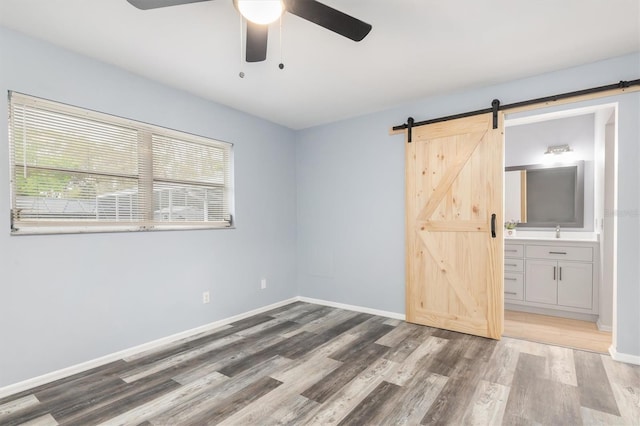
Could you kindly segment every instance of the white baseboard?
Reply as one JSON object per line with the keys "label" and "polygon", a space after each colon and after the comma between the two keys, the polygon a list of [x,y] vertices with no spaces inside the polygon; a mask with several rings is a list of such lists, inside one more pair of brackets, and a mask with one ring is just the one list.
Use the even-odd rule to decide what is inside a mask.
{"label": "white baseboard", "polygon": [[599,331],[612,332],[612,326],[610,325],[605,325],[600,322],[600,318],[596,323],[596,324]]}
{"label": "white baseboard", "polygon": [[616,348],[612,345],[609,349],[609,352],[613,360],[617,361],[631,364],[640,365],[640,356],[622,353],[617,352]]}
{"label": "white baseboard", "polygon": [[333,307],[348,310],[365,313],[386,317],[395,319],[404,320],[406,319],[405,314],[403,314],[387,311],[346,304],[335,302],[328,301],[320,299],[316,299],[307,297],[299,296],[297,300],[309,303]]}
{"label": "white baseboard", "polygon": [[69,376],[124,358],[165,345],[196,334],[212,330],[254,315],[298,301],[298,297],[292,298],[246,312],[178,333],[107,355],[91,360],[19,382],[0,388],[0,398],[10,395],[35,387]]}

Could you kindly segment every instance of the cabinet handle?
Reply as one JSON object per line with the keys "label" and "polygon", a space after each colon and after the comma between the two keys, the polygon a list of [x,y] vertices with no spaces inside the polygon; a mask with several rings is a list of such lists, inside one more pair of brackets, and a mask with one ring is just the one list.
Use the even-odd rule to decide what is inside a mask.
{"label": "cabinet handle", "polygon": [[559,267],[559,280],[562,281],[562,267]]}
{"label": "cabinet handle", "polygon": [[566,252],[550,251],[549,250],[549,254],[555,254],[564,255],[568,254]]}
{"label": "cabinet handle", "polygon": [[556,266],[554,266],[553,269],[553,280],[556,280]]}
{"label": "cabinet handle", "polygon": [[507,294],[512,295],[517,295],[517,293],[515,292],[506,291],[503,293]]}
{"label": "cabinet handle", "polygon": [[504,277],[505,280],[516,281],[518,280],[516,278],[508,277]]}
{"label": "cabinet handle", "polygon": [[517,267],[519,265],[515,264],[505,264],[505,266]]}
{"label": "cabinet handle", "polygon": [[513,249],[505,249],[505,252],[516,252],[519,250]]}

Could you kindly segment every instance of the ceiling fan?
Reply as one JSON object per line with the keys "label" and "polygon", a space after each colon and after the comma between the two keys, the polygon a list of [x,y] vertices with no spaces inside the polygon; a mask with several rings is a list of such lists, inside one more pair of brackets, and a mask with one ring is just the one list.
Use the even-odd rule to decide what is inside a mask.
{"label": "ceiling fan", "polygon": [[[315,0],[233,0],[234,6],[247,20],[246,47],[246,62],[260,62],[266,59],[268,31],[268,24],[278,19],[285,11],[330,30],[338,34],[357,42],[362,40],[373,29],[371,25],[326,5]],[[145,10],[213,0],[126,0],[131,4],[139,9]]]}

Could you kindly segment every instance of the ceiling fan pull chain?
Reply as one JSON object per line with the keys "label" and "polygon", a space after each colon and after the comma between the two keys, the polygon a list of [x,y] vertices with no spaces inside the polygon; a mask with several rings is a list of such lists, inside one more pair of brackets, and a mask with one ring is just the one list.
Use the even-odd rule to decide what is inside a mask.
{"label": "ceiling fan pull chain", "polygon": [[282,38],[283,33],[282,18],[282,14],[279,19],[279,37],[280,57],[280,62],[278,66],[280,70],[284,69],[283,57]]}
{"label": "ceiling fan pull chain", "polygon": [[243,44],[244,46],[243,39],[243,19],[242,15],[239,15],[240,41],[240,54],[239,59],[240,69],[239,76],[240,78],[244,78],[245,74],[242,70],[243,60]]}

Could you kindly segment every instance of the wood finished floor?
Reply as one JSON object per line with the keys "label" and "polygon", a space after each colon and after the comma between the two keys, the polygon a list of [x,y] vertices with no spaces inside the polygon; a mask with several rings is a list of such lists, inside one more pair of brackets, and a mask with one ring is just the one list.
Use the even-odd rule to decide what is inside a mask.
{"label": "wood finished floor", "polygon": [[178,342],[0,399],[0,424],[79,425],[199,425],[216,424],[237,425],[314,424],[367,425],[432,424],[523,425],[638,424],[640,420],[640,367],[613,361],[609,356],[509,338],[496,341],[411,324],[367,314],[298,302]]}
{"label": "wood finished floor", "polygon": [[612,342],[612,333],[598,330],[597,325],[591,322],[529,313],[505,310],[504,319],[504,336],[524,339],[544,343],[603,353],[607,353]]}

